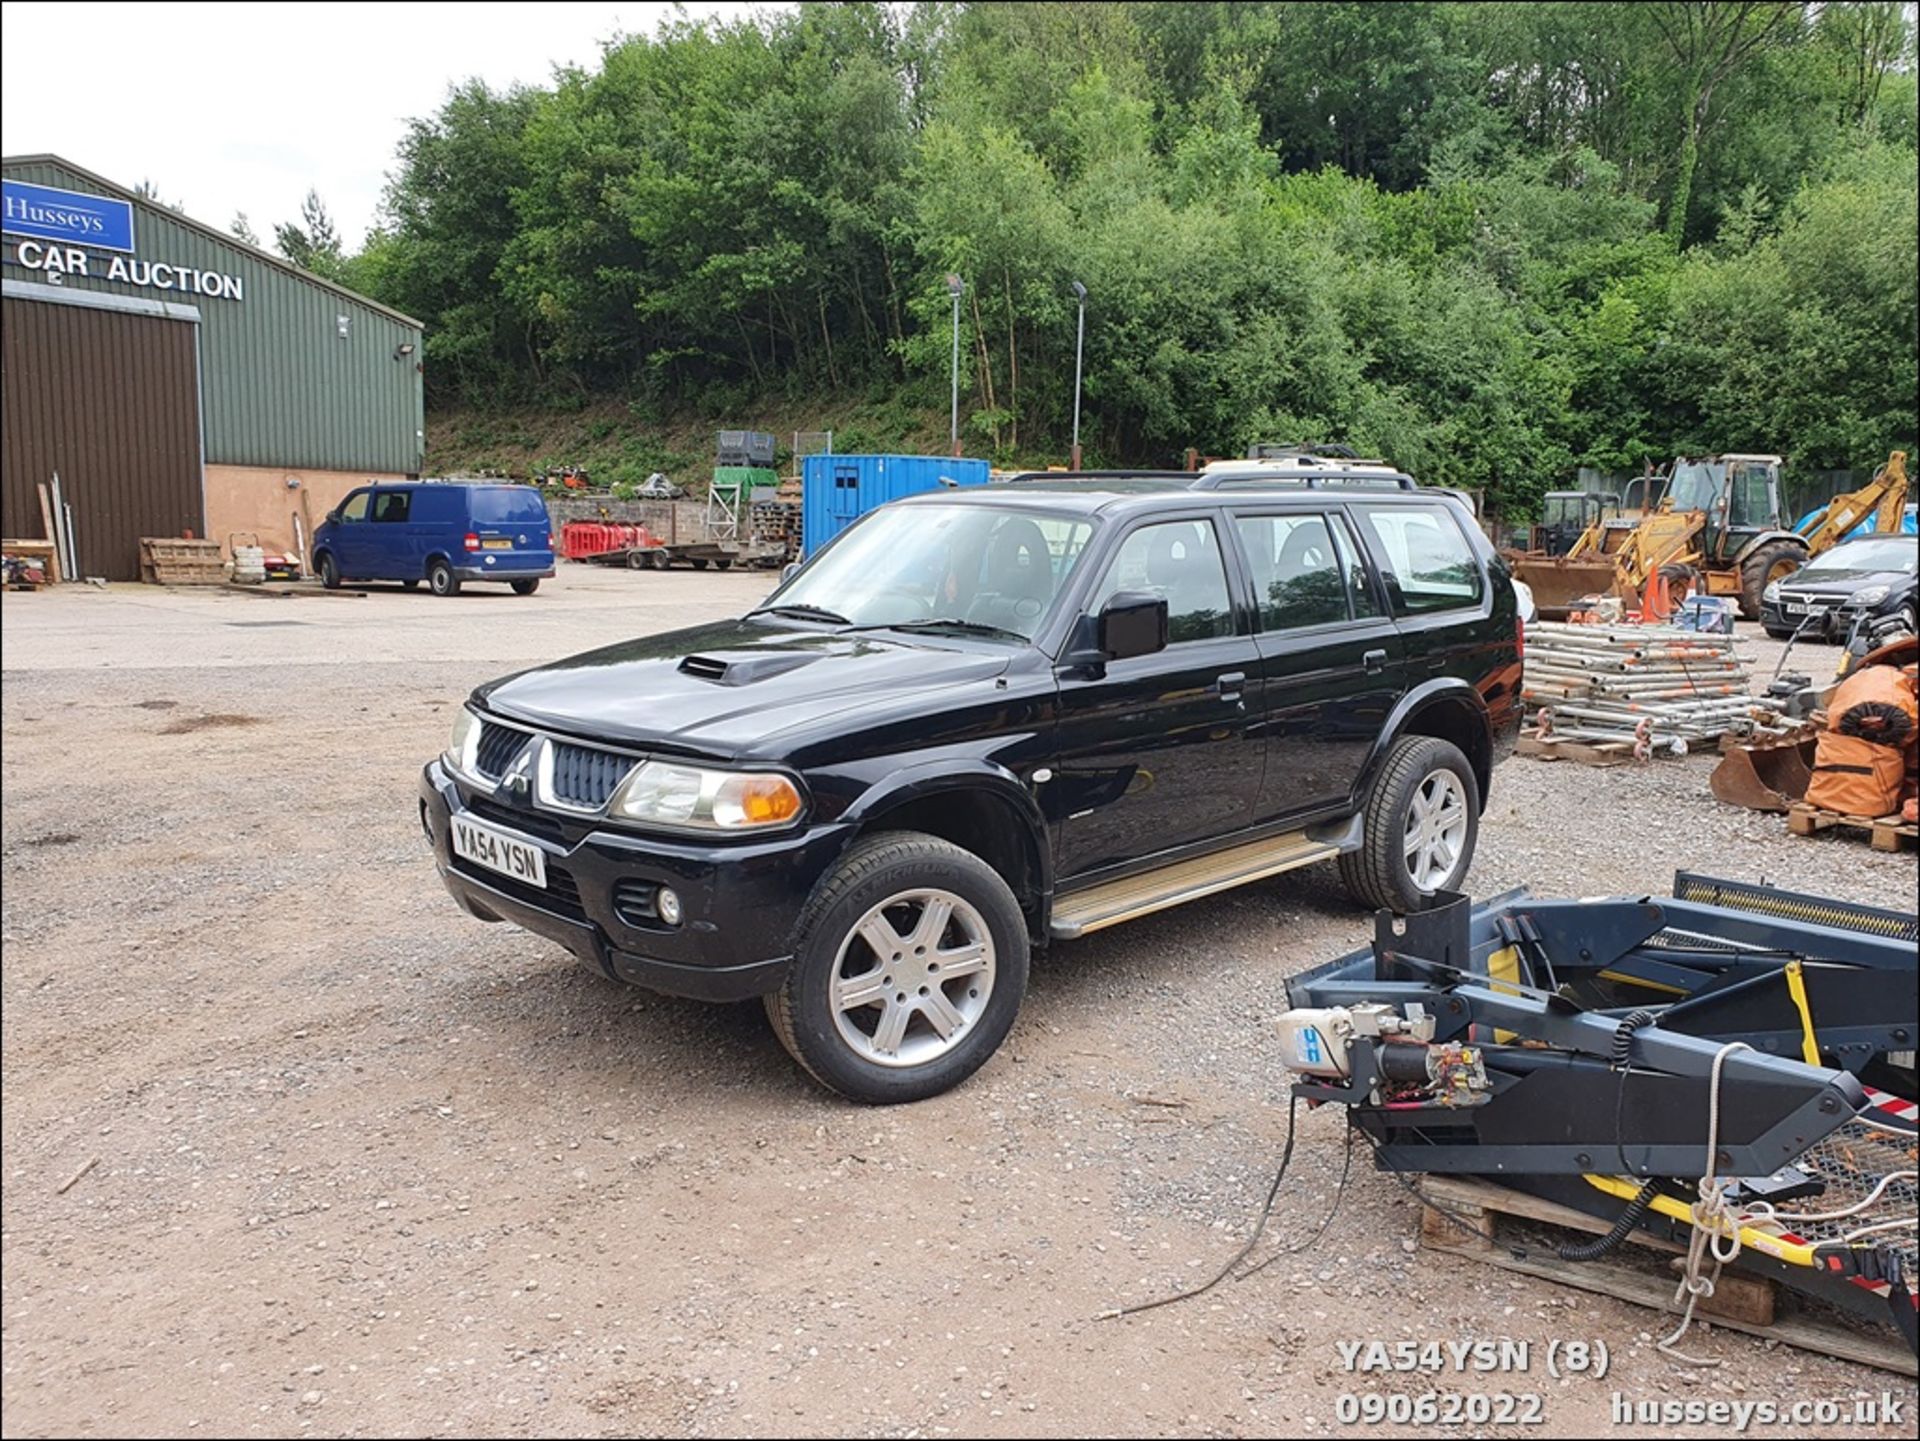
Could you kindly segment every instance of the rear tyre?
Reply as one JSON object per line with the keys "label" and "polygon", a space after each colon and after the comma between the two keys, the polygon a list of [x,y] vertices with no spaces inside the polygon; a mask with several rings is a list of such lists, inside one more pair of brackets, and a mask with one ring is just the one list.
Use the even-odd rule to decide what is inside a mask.
{"label": "rear tyre", "polygon": [[1741,614],[1743,619],[1754,620],[1760,619],[1762,596],[1768,584],[1788,578],[1806,562],[1807,553],[1804,548],[1790,541],[1776,541],[1759,547],[1743,564],[1741,570]]}
{"label": "rear tyre", "polygon": [[1670,606],[1677,608],[1686,598],[1701,591],[1701,578],[1698,571],[1686,564],[1670,563],[1659,567],[1659,575],[1666,584]]}
{"label": "rear tyre", "polygon": [[814,1080],[845,1097],[871,1104],[905,1103],[938,1094],[964,1081],[992,1055],[1011,1028],[1026,987],[1030,949],[1025,919],[1007,882],[978,856],[930,835],[901,830],[858,841],[816,889],[797,927],[794,959],[783,987],[764,999],[770,1023],[782,1044]]}
{"label": "rear tyre", "polygon": [[709,561],[705,558],[695,557],[691,559],[691,564],[694,569],[704,571],[709,567]]}
{"label": "rear tyre", "polygon": [[536,592],[540,583],[538,577],[511,581],[511,588],[516,595],[529,596]]}
{"label": "rear tyre", "polygon": [[657,570],[665,570],[671,565],[671,557],[665,549],[653,549],[646,553],[648,567]]}
{"label": "rear tyre", "polygon": [[720,571],[726,571],[730,569],[733,563],[732,558],[723,558],[715,560],[714,564],[715,568]]}
{"label": "rear tyre", "polygon": [[340,589],[341,577],[337,563],[331,553],[324,553],[319,558],[318,567],[319,577],[323,588],[331,590]]}
{"label": "rear tyre", "polygon": [[1436,891],[1458,889],[1469,871],[1477,839],[1480,791],[1471,764],[1456,746],[1436,737],[1406,736],[1393,743],[1375,778],[1363,812],[1363,843],[1358,849],[1339,855],[1341,880],[1355,899],[1372,908],[1407,914],[1428,908]]}
{"label": "rear tyre", "polygon": [[435,596],[450,596],[457,595],[461,588],[461,580],[453,571],[450,565],[444,560],[435,560],[429,566],[427,578],[429,589]]}

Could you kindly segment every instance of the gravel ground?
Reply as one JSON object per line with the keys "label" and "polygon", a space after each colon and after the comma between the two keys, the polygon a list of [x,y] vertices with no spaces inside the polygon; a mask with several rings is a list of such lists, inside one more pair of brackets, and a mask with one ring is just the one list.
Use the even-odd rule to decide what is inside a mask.
{"label": "gravel ground", "polygon": [[[1695,1338],[1719,1368],[1680,1370],[1652,1350],[1653,1313],[1416,1250],[1407,1194],[1360,1162],[1321,1242],[1199,1300],[1118,1322],[1095,1318],[1210,1276],[1244,1239],[1272,1176],[1285,1126],[1285,1082],[1269,1027],[1285,975],[1364,944],[1369,926],[1326,867],[1297,873],[1058,948],[1041,962],[1010,1044],[960,1091],[907,1109],[856,1110],[809,1087],[772,1039],[756,1006],[704,1007],[617,988],[531,935],[463,918],[439,888],[413,818],[416,766],[443,744],[450,709],[477,680],[605,640],[738,611],[766,589],[767,576],[568,571],[534,598],[400,595],[284,601],[120,587],[5,598],[4,679],[4,1432],[118,1434],[1225,1435],[1335,1432],[1340,1394],[1540,1392],[1548,1437],[1611,1431],[1609,1399],[1840,1400],[1889,1392],[1914,1407],[1912,1382],[1718,1330]],[[1717,806],[1699,758],[1608,770],[1514,759],[1498,775],[1472,883],[1481,895],[1524,884],[1549,895],[1666,891],[1680,867],[1911,906],[1917,865],[1843,838],[1790,839],[1781,820]],[[1605,1382],[1521,1375],[1349,1375],[1336,1342],[1483,1337],[1604,1339],[1613,1359]],[[1261,1257],[1309,1237],[1337,1195],[1342,1119],[1331,1110],[1301,1117],[1301,1143]],[[1896,1426],[1796,1428],[1800,1434],[1912,1434]],[[1798,653],[1830,671],[1835,651]]]}

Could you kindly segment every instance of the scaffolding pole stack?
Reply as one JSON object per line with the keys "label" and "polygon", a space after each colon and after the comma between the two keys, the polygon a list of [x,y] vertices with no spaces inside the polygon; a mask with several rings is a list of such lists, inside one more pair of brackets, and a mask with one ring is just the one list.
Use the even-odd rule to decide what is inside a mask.
{"label": "scaffolding pole stack", "polygon": [[1632,743],[1639,754],[1681,754],[1731,733],[1743,737],[1784,733],[1772,711],[1750,692],[1750,673],[1731,636],[1662,626],[1537,623],[1528,626],[1522,694],[1537,723],[1540,742]]}

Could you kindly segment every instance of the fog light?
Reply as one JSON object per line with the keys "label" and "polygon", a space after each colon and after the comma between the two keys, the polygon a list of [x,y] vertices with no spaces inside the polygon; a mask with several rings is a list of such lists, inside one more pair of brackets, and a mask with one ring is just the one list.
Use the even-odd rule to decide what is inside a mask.
{"label": "fog light", "polygon": [[657,907],[660,918],[670,925],[678,925],[682,918],[682,907],[680,899],[671,888],[661,887],[657,897]]}

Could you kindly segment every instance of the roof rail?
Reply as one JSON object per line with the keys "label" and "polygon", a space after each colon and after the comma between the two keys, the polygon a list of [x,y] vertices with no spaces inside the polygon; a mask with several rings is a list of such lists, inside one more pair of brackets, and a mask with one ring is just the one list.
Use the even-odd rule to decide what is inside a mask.
{"label": "roof rail", "polygon": [[1303,456],[1310,456],[1349,459],[1359,459],[1358,452],[1349,445],[1333,443],[1270,442],[1255,442],[1248,447],[1245,458],[1250,460],[1291,458]]}
{"label": "roof rail", "polygon": [[1224,466],[1214,473],[1202,472],[1193,477],[1189,488],[1199,490],[1248,487],[1354,488],[1414,490],[1420,488],[1410,475],[1383,467],[1375,470],[1358,470],[1342,467],[1319,469],[1274,466],[1269,461],[1264,468],[1236,471]]}

